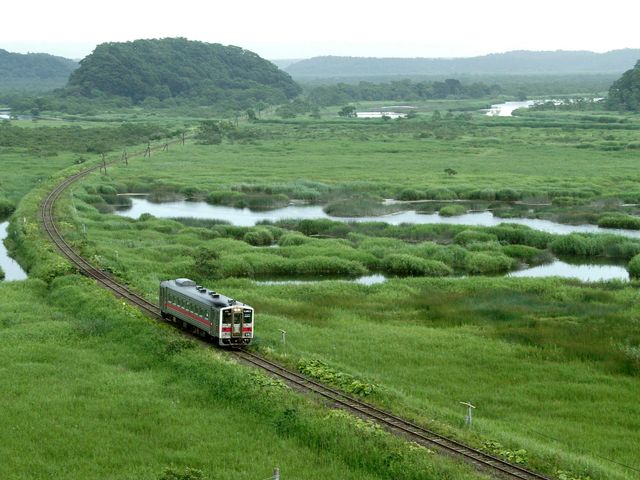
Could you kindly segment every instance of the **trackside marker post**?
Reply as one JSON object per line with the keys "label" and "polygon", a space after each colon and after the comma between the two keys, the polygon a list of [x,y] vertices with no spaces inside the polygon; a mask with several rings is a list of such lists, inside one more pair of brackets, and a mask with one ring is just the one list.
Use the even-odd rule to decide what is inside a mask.
{"label": "trackside marker post", "polygon": [[465,417],[465,425],[470,427],[472,424],[472,410],[476,408],[477,407],[473,406],[470,402],[458,402],[461,404],[467,407],[467,414]]}

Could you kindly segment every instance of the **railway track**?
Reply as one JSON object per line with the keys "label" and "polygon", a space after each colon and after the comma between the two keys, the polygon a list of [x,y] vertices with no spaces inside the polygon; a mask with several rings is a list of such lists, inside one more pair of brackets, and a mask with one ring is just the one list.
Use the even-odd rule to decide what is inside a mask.
{"label": "railway track", "polygon": [[[253,353],[242,350],[230,350],[231,353],[244,362],[259,368],[280,379],[297,389],[319,395],[336,406],[362,418],[375,422],[390,431],[419,444],[464,460],[481,470],[501,478],[512,480],[551,480],[551,478],[500,459],[429,430],[339,391],[329,387]],[[130,290],[107,273],[93,266],[70,246],[57,227],[54,215],[55,202],[70,185],[99,169],[102,165],[95,165],[67,178],[48,194],[40,209],[40,215],[44,230],[54,244],[65,257],[76,266],[81,273],[96,280],[99,284],[152,317],[161,320],[160,311],[158,306]]]}

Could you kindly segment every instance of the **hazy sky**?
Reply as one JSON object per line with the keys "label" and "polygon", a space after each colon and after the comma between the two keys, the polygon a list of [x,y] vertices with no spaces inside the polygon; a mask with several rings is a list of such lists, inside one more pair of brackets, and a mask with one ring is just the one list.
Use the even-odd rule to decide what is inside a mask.
{"label": "hazy sky", "polygon": [[320,55],[423,57],[469,56],[520,49],[535,50],[589,50],[601,52],[625,47],[640,48],[638,21],[640,17],[640,0],[611,0],[597,3],[597,9],[592,2],[569,0],[459,0],[453,1],[379,0],[228,0],[221,2],[210,0],[153,1],[113,0],[99,2],[72,0],[3,0],[0,10],[0,48],[17,52],[45,52],[79,59],[90,53],[97,43],[178,36],[207,42],[238,45],[269,59],[304,58]]}

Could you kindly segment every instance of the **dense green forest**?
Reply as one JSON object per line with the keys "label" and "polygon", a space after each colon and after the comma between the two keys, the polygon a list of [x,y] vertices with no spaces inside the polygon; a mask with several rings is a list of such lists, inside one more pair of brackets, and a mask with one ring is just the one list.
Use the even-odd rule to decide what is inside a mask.
{"label": "dense green forest", "polygon": [[65,58],[42,53],[19,54],[0,49],[0,90],[5,91],[9,90],[20,91],[43,91],[61,87],[67,83],[69,76],[78,66],[77,62]]}
{"label": "dense green forest", "polygon": [[288,75],[254,53],[239,47],[193,41],[182,38],[164,38],[166,39],[143,40],[121,43],[105,43],[97,46],[93,53],[80,62],[80,66],[70,78],[63,94],[68,97],[102,98],[112,96],[120,97],[133,104],[144,103],[153,106],[162,102],[185,103],[192,105],[219,105],[231,108],[246,108],[260,102],[271,104],[283,103],[299,94],[301,89]]}
{"label": "dense green forest", "polygon": [[634,68],[627,71],[610,87],[608,98],[608,104],[610,108],[619,110],[640,111],[640,59],[636,64]]}
{"label": "dense green forest", "polygon": [[499,85],[490,85],[480,82],[475,82],[471,84],[462,84],[458,79],[447,79],[443,81],[427,82],[413,82],[409,80],[402,80],[383,83],[360,82],[356,84],[341,83],[334,85],[323,85],[310,88],[307,95],[309,102],[321,106],[337,105],[351,102],[393,100],[401,101],[414,100],[441,99],[449,97],[464,98],[480,98],[500,94],[502,90]]}
{"label": "dense green forest", "polygon": [[502,74],[513,75],[580,74],[621,73],[632,66],[640,55],[640,49],[622,49],[600,54],[586,51],[558,51],[550,52],[516,51],[466,58],[375,58],[324,56],[303,60],[292,64],[285,69],[295,78],[371,76],[393,75],[398,76],[481,74],[497,75]]}

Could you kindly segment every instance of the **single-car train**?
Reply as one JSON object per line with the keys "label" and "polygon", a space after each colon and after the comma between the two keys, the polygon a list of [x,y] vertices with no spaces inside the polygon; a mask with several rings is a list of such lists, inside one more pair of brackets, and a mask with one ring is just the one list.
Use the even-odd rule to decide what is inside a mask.
{"label": "single-car train", "polygon": [[250,306],[196,284],[193,280],[182,278],[160,282],[159,300],[161,316],[165,319],[185,327],[191,326],[199,332],[211,336],[220,346],[244,346],[250,344],[254,335],[254,309]]}

